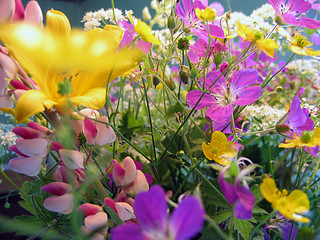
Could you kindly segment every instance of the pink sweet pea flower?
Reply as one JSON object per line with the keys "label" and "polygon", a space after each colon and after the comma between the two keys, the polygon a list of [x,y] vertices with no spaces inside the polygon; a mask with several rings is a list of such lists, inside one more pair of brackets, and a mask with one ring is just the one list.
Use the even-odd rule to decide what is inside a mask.
{"label": "pink sweet pea flower", "polygon": [[72,189],[71,185],[61,182],[53,182],[51,183],[46,185],[40,188],[42,190],[54,195],[45,199],[43,203],[44,207],[50,211],[57,212],[64,214],[68,214],[72,212],[73,206],[73,197],[72,193],[70,193]]}
{"label": "pink sweet pea flower", "polygon": [[276,21],[280,24],[289,24],[305,28],[305,27],[309,28],[314,29],[320,28],[320,21],[312,19],[305,17],[301,17],[301,14],[306,12],[312,8],[312,3],[306,0],[268,0],[270,4],[271,4],[275,11],[277,16]]}
{"label": "pink sweet pea flower", "polygon": [[129,185],[135,180],[137,173],[136,165],[135,164],[132,158],[128,156],[123,161],[123,166],[122,166],[115,160],[113,160],[113,164],[112,175],[113,181],[115,182],[116,186],[125,186]]}
{"label": "pink sweet pea flower", "polygon": [[111,208],[118,214],[119,218],[123,221],[127,221],[135,218],[135,216],[133,208],[129,203],[125,202],[116,202],[109,198],[105,198],[104,200],[104,204],[105,204]]}
{"label": "pink sweet pea flower", "polygon": [[[100,146],[114,142],[116,138],[116,136],[112,128],[108,126],[105,124],[98,122],[96,124],[91,120],[85,117],[83,127],[83,132],[85,136],[88,143],[88,144],[93,145],[98,145]],[[103,116],[98,118],[98,120],[103,122],[107,122],[107,117]]]}
{"label": "pink sweet pea flower", "polygon": [[60,149],[59,152],[62,162],[64,163],[66,167],[73,170],[75,169],[82,168],[83,170],[84,166],[84,158],[81,152],[80,152],[76,150]]}

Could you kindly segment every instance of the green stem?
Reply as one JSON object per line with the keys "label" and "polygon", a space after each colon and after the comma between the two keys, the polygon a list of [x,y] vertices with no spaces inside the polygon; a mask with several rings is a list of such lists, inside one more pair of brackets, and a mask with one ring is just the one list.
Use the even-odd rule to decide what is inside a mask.
{"label": "green stem", "polygon": [[251,235],[250,236],[249,240],[252,240],[255,232],[256,232],[257,228],[258,229],[270,219],[276,214],[277,210],[274,210],[268,214],[260,223],[256,225],[252,231]]}
{"label": "green stem", "polygon": [[213,220],[215,219],[213,219],[207,215],[206,214],[205,218],[207,222],[208,222],[210,226],[214,228],[215,231],[216,229],[217,234],[223,239],[228,239],[228,238],[225,233],[221,230],[220,226]]}

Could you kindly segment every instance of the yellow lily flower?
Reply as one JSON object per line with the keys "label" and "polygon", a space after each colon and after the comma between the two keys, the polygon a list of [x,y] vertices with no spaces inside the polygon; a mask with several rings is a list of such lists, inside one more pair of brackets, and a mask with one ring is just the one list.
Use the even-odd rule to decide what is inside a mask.
{"label": "yellow lily flower", "polygon": [[316,59],[320,59],[320,50],[316,51],[310,48],[308,48],[314,44],[310,42],[309,42],[306,37],[303,36],[299,34],[295,34],[293,38],[283,27],[279,26],[278,25],[277,30],[282,36],[288,40],[290,44],[289,49],[294,53],[301,55],[309,56]]}
{"label": "yellow lily flower", "polygon": [[204,141],[202,144],[202,149],[204,154],[209,160],[213,160],[220,164],[225,166],[229,164],[231,158],[235,157],[236,151],[235,144],[232,142],[228,142],[226,135],[219,131],[215,131],[214,133],[213,131],[211,138],[211,142],[207,144]]}
{"label": "yellow lily flower", "polygon": [[295,147],[296,148],[309,147],[313,147],[320,146],[320,129],[319,127],[314,129],[313,133],[310,131],[304,131],[300,137],[296,135],[295,134],[294,139],[292,139],[286,140],[286,142],[279,145],[280,148],[291,148]]}
{"label": "yellow lily flower", "polygon": [[36,26],[22,23],[16,24],[7,24],[0,27],[0,38],[4,43],[14,57],[32,76],[39,89],[34,89],[26,91],[18,100],[16,106],[16,121],[20,122],[29,117],[35,114],[54,107],[61,113],[68,111],[68,104],[67,97],[59,93],[59,84],[67,79],[70,83],[72,92],[68,95],[70,100],[74,105],[83,105],[90,108],[99,109],[105,104],[106,91],[105,86],[110,81],[134,67],[141,59],[142,55],[141,51],[131,49],[121,50],[117,49],[123,35],[122,30],[116,26],[107,25],[104,29],[93,29],[87,32],[79,30],[71,30],[69,20],[62,12],[52,10],[47,12],[47,24],[46,28],[42,29]]}
{"label": "yellow lily flower", "polygon": [[201,20],[204,21],[214,21],[216,17],[217,13],[217,12],[209,7],[207,7],[203,10],[201,10],[198,8],[195,9],[196,16]]}
{"label": "yellow lily flower", "polygon": [[262,32],[249,28],[246,26],[240,23],[238,23],[238,28],[237,32],[240,37],[245,41],[249,41],[254,42],[256,47],[260,50],[267,54],[268,56],[273,58],[274,53],[275,49],[279,48],[278,44],[273,40],[268,38],[266,40]]}
{"label": "yellow lily flower", "polygon": [[285,217],[288,219],[292,219],[296,221],[301,222],[308,223],[310,220],[306,217],[299,215],[308,211],[310,207],[308,196],[303,192],[299,190],[293,190],[288,196],[288,192],[285,189],[281,192],[276,186],[275,182],[273,178],[267,178],[269,177],[265,178],[260,186],[260,190],[265,199],[272,204],[272,207],[281,213]]}

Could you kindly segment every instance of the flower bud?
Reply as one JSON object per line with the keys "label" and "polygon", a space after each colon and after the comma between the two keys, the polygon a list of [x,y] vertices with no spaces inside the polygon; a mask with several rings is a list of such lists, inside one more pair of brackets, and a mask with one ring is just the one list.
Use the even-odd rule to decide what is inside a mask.
{"label": "flower bud", "polygon": [[178,49],[183,50],[188,50],[189,48],[189,40],[186,38],[180,38],[178,41]]}
{"label": "flower bud", "polygon": [[142,13],[143,19],[146,21],[150,21],[151,19],[151,17],[148,7],[144,7]]}
{"label": "flower bud", "polygon": [[59,35],[66,36],[70,33],[71,29],[70,23],[68,19],[65,15],[65,14],[59,11],[55,10],[52,9],[52,10],[47,11],[46,20],[46,28],[55,33]]}
{"label": "flower bud", "polygon": [[179,72],[179,77],[180,81],[181,81],[185,84],[187,84],[190,76],[190,72],[189,69],[188,69],[184,66],[182,66]]}
{"label": "flower bud", "polygon": [[173,16],[169,16],[168,18],[167,25],[170,30],[176,29],[175,28],[176,26],[174,17]]}

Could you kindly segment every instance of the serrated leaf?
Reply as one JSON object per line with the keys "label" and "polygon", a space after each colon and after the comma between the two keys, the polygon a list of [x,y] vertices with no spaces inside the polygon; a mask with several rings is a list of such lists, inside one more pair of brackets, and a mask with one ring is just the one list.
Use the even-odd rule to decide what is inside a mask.
{"label": "serrated leaf", "polygon": [[217,224],[219,224],[223,222],[229,218],[230,216],[231,218],[232,210],[230,209],[225,209],[227,210],[222,210],[220,211],[213,217]]}
{"label": "serrated leaf", "polygon": [[241,234],[244,239],[245,240],[249,239],[250,238],[250,234],[253,227],[253,225],[247,220],[241,220],[237,218],[234,218],[234,229],[238,231],[239,231],[240,235]]}

